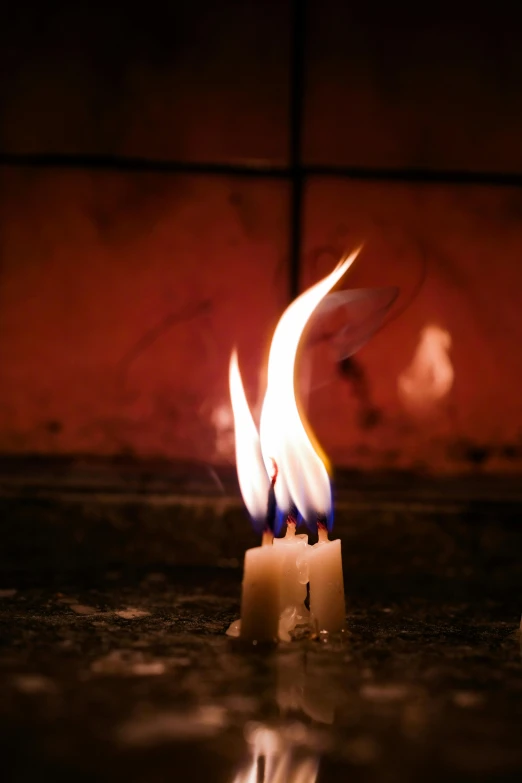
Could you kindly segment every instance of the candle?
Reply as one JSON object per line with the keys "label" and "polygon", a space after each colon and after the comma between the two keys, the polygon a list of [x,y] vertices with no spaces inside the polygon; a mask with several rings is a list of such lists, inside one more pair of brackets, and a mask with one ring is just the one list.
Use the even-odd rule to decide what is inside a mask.
{"label": "candle", "polygon": [[242,640],[256,644],[277,641],[279,625],[279,600],[281,561],[273,547],[270,533],[265,533],[262,545],[245,551],[244,572],[242,587],[240,636]]}
{"label": "candle", "polygon": [[[235,350],[231,356],[229,380],[235,431],[237,473],[242,496],[254,524],[263,534],[263,546],[248,550],[245,557],[241,605],[241,621],[230,628],[229,633],[250,642],[272,641],[276,636],[288,641],[295,626],[309,618],[305,605],[307,577],[300,570],[307,560],[308,537],[296,534],[294,517],[290,517],[285,538],[272,541],[277,507],[282,514],[294,508],[305,521],[317,518],[331,520],[331,492],[326,457],[312,441],[309,428],[305,423],[297,402],[294,384],[299,343],[313,313],[355,260],[358,250],[340,263],[332,273],[299,296],[284,312],[275,329],[268,358],[267,386],[262,408],[258,433],[245,395]],[[321,531],[319,543],[311,550],[309,558],[311,601],[315,626],[319,631],[338,632],[344,628],[344,601],[340,541],[330,541]]]}
{"label": "candle", "polygon": [[308,536],[304,534],[296,534],[296,524],[293,518],[289,517],[285,538],[275,538],[273,543],[279,560],[280,569],[279,602],[279,638],[284,641],[290,641],[290,632],[298,625],[308,622],[309,613],[305,605],[308,577],[303,578],[301,565],[308,547]]}
{"label": "candle", "polygon": [[281,559],[273,545],[273,526],[276,512],[274,487],[278,472],[276,465],[270,481],[265,470],[257,430],[249,409],[237,361],[237,354],[232,354],[229,372],[229,383],[236,430],[235,446],[238,477],[242,495],[255,527],[263,530],[262,545],[248,550],[245,554],[241,604],[241,621],[232,624],[228,632],[231,636],[240,636],[242,640],[255,644],[277,641],[280,611],[279,602]]}
{"label": "candle", "polygon": [[325,527],[320,524],[318,529],[319,539],[318,543],[309,548],[308,559],[310,590],[310,609],[312,626],[317,633],[326,632],[331,635],[344,631],[346,616],[342,564],[341,543],[339,539],[330,541]]}
{"label": "candle", "polygon": [[252,548],[245,553],[242,588],[240,636],[242,640],[255,644],[277,641],[281,614],[280,603],[281,578],[284,561],[279,552],[273,545],[273,527],[276,511],[274,487],[278,473],[276,465],[270,485],[264,531],[261,547]]}

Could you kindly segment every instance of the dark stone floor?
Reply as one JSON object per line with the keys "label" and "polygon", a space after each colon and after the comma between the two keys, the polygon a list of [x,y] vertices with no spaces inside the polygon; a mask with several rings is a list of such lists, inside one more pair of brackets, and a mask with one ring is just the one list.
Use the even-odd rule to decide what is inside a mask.
{"label": "dark stone floor", "polygon": [[[243,650],[223,633],[238,613],[239,572],[229,569],[179,569],[61,575],[14,574],[3,581],[0,603],[0,753],[3,781],[32,781],[36,777],[58,781],[214,781],[220,783],[256,780],[245,777],[255,739],[282,743],[276,759],[288,765],[279,782],[314,783],[313,764],[319,761],[318,781],[501,781],[520,780],[522,769],[522,665],[518,627],[522,600],[519,594],[488,601],[486,588],[478,600],[463,599],[463,586],[456,582],[454,598],[441,600],[436,589],[424,597],[414,594],[414,584],[357,586],[349,604],[349,633],[343,643],[294,642],[270,651]],[[300,764],[310,764],[308,777]]]}
{"label": "dark stone floor", "polygon": [[[224,632],[238,615],[242,554],[254,542],[231,472],[218,473],[207,467],[0,459],[0,780],[11,783],[48,779],[56,782],[305,783],[323,783],[342,781],[389,783],[507,781],[522,780],[522,662],[519,629],[522,606],[522,481],[486,476],[434,480],[418,476],[337,476],[335,533],[342,539],[349,632],[343,643],[327,645],[305,639],[267,651],[243,649]],[[269,751],[260,761],[257,776],[252,766],[254,751]]]}

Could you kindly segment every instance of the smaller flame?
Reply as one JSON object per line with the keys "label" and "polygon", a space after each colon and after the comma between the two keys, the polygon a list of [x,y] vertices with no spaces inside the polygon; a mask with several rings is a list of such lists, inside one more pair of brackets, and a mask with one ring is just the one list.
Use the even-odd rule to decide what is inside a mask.
{"label": "smaller flame", "polygon": [[436,325],[428,325],[421,331],[418,345],[410,365],[398,378],[398,390],[405,406],[412,413],[424,413],[429,411],[448,394],[452,387],[454,379],[454,371],[449,354],[451,346],[451,336],[449,332]]}
{"label": "smaller flame", "polygon": [[248,405],[238,364],[237,353],[234,349],[230,360],[229,373],[229,383],[235,430],[235,448],[238,479],[243,499],[251,518],[259,525],[263,523],[266,516],[270,485],[270,481],[263,462],[258,432]]}

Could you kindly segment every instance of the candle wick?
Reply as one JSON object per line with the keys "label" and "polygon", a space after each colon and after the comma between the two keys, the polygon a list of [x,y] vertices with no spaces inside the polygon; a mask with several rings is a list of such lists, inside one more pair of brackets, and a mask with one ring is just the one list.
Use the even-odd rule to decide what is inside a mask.
{"label": "candle wick", "polygon": [[262,540],[262,546],[272,545],[273,543],[274,535],[272,530],[267,527],[263,533]]}
{"label": "candle wick", "polygon": [[294,538],[296,534],[296,522],[294,517],[288,516],[287,519],[287,523],[286,538]]}
{"label": "candle wick", "polygon": [[328,542],[328,531],[326,526],[320,518],[317,523],[318,529],[318,538],[319,542]]}
{"label": "candle wick", "polygon": [[269,534],[271,537],[270,541],[266,543],[272,543],[274,537],[273,533],[277,509],[275,493],[275,484],[278,474],[278,465],[272,457],[271,459],[273,466],[273,471],[268,496],[267,511],[265,523],[265,532],[263,535],[263,543],[265,543],[265,537]]}
{"label": "candle wick", "polygon": [[292,505],[288,511],[287,516],[286,522],[287,526],[286,534],[286,538],[295,538],[296,531],[298,512],[296,506]]}
{"label": "candle wick", "polygon": [[271,486],[272,490],[275,486],[275,484],[278,474],[278,466],[275,460],[276,459],[270,458],[273,466],[273,471],[271,479]]}

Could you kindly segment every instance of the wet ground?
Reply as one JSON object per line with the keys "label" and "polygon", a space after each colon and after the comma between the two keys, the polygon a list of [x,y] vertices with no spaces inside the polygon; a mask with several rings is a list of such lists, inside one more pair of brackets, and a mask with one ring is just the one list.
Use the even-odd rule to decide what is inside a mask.
{"label": "wet ground", "polygon": [[13,577],[0,594],[1,639],[0,664],[0,744],[4,781],[28,781],[40,776],[59,781],[209,781],[235,783],[250,781],[256,752],[265,753],[264,764],[275,764],[272,780],[306,783],[332,781],[418,781],[519,780],[522,772],[522,667],[518,625],[521,595],[503,600],[459,600],[444,600],[405,593],[378,601],[360,593],[350,599],[347,639],[330,645],[312,641],[293,642],[269,651],[244,650],[223,633],[238,613],[239,574],[233,571],[172,569],[125,573]]}
{"label": "wet ground", "polygon": [[398,477],[341,482],[337,494],[337,534],[342,538],[349,630],[343,642],[298,641],[270,650],[244,649],[224,632],[238,615],[242,551],[255,542],[234,489],[222,481],[220,491],[149,471],[146,478],[85,472],[25,470],[0,473],[0,513],[3,538],[0,556],[0,750],[2,780],[17,782],[43,780],[93,782],[326,783],[330,781],[422,782],[513,781],[522,779],[522,659],[519,629],[522,606],[522,499],[518,481],[490,480],[432,482]]}

